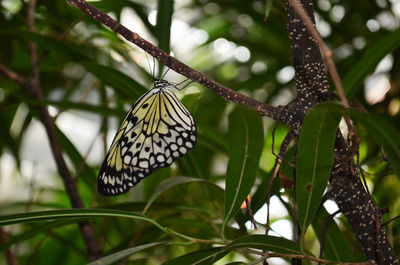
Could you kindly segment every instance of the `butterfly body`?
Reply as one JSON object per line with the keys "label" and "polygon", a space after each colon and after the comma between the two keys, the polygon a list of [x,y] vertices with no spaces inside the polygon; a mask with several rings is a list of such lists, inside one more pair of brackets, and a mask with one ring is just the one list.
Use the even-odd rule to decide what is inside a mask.
{"label": "butterfly body", "polygon": [[149,175],[159,168],[168,167],[178,158],[186,154],[189,150],[193,148],[197,140],[195,123],[190,113],[170,89],[175,86],[170,83],[162,79],[156,79],[154,83],[154,87],[137,100],[131,109],[117,132],[100,170],[97,182],[98,189],[101,194],[105,196],[114,196],[126,192],[137,184],[145,177]]}

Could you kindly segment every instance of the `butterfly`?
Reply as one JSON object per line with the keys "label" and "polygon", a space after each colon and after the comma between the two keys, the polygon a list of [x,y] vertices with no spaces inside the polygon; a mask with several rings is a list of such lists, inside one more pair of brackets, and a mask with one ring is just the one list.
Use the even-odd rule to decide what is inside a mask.
{"label": "butterfly", "polygon": [[183,156],[191,149],[195,146],[197,139],[195,122],[191,114],[171,90],[175,85],[163,79],[155,79],[153,88],[147,92],[137,100],[128,113],[117,132],[108,151],[100,169],[97,181],[98,191],[105,196],[115,196],[126,192],[131,188],[138,184],[141,180],[158,169],[170,166],[174,160]]}

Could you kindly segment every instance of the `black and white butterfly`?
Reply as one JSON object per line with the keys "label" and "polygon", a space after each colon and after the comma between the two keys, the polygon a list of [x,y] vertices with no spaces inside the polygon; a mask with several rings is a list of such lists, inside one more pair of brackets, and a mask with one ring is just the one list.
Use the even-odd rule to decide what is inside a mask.
{"label": "black and white butterfly", "polygon": [[177,86],[163,79],[155,79],[153,88],[140,97],[132,107],[116,134],[99,172],[97,186],[100,193],[105,196],[114,196],[126,192],[131,188],[138,184],[142,179],[158,169],[170,166],[174,160],[183,156],[191,149],[195,146],[197,138],[196,133],[196,126],[193,118],[190,113],[171,90]]}

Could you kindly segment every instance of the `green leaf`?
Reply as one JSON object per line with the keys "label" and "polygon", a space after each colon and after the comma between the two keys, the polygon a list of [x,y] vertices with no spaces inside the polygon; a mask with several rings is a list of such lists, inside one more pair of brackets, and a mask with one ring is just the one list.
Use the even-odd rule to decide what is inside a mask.
{"label": "green leaf", "polygon": [[300,133],[298,145],[298,151],[296,157],[296,200],[297,202],[300,227],[303,234],[312,221],[318,209],[332,169],[334,156],[334,144],[336,131],[341,117],[338,113],[333,113],[320,107],[316,106],[308,112],[303,122],[302,128]]}
{"label": "green leaf", "polygon": [[166,244],[166,242],[154,242],[156,243],[152,243],[141,245],[136,247],[125,249],[104,257],[95,261],[88,263],[88,265],[104,265],[113,264],[118,261],[129,256],[134,254],[140,251],[150,248]]}
{"label": "green leaf", "polygon": [[156,32],[156,36],[158,40],[158,47],[164,51],[164,52],[169,53],[170,49],[170,32],[172,20],[172,16],[174,7],[174,0],[159,0],[158,2],[157,17]]}
{"label": "green leaf", "polygon": [[146,221],[151,223],[157,227],[164,231],[164,228],[153,219],[139,213],[134,213],[123,211],[108,209],[68,209],[64,210],[40,211],[37,212],[22,213],[0,216],[0,226],[15,224],[44,221],[64,219],[77,219],[86,218],[109,217],[117,217],[128,218]]}
{"label": "green leaf", "polygon": [[99,78],[103,82],[107,85],[112,86],[116,91],[120,93],[120,98],[126,98],[136,100],[146,92],[146,89],[134,80],[127,75],[111,67],[91,62],[81,62],[80,64],[86,68],[90,72]]}
{"label": "green leaf", "polygon": [[[158,47],[165,52],[169,54],[170,50],[170,36],[171,30],[172,16],[174,9],[174,0],[158,0],[157,18],[157,22],[155,28],[155,35],[158,40]],[[161,76],[162,71],[164,66],[160,61],[159,63],[159,75]]]}
{"label": "green leaf", "polygon": [[230,145],[229,162],[227,167],[226,180],[225,203],[225,211],[224,226],[239,210],[241,205],[249,193],[254,183],[263,146],[264,139],[262,121],[260,115],[254,111],[242,107],[238,107],[229,115],[229,125]]}
{"label": "green leaf", "polygon": [[209,264],[213,264],[227,254],[230,251],[222,251],[222,247],[217,247],[213,248],[205,249],[197,251],[178,257],[163,263],[163,265],[188,264],[199,264],[204,265]]}
{"label": "green leaf", "polygon": [[147,212],[147,211],[152,204],[158,197],[160,195],[167,190],[171,188],[182,184],[196,182],[202,182],[213,186],[221,190],[221,188],[215,184],[209,181],[202,179],[189,177],[179,176],[178,177],[170,178],[167,179],[161,183],[160,184],[156,189],[154,193],[150,198],[147,203],[143,211],[143,213]]}
{"label": "green leaf", "polygon": [[[267,173],[260,169],[258,171],[258,175],[260,175],[262,179],[261,183],[258,185],[256,189],[251,198],[251,208],[253,212],[254,213],[255,213],[264,205],[265,205],[269,187],[270,179],[272,175],[272,172]],[[278,179],[273,182],[272,190],[272,194],[271,195],[277,194],[281,188],[281,186]],[[237,222],[245,223],[250,217],[248,212],[247,210],[245,214],[241,216],[237,215],[236,218]]]}
{"label": "green leaf", "polygon": [[363,81],[367,75],[373,72],[379,62],[388,54],[392,52],[396,49],[400,47],[400,27],[394,31],[389,33],[384,37],[375,43],[376,44],[365,53],[365,54],[352,69],[343,79],[343,86],[346,94],[348,98],[352,98],[356,94],[359,89],[363,87]]}
{"label": "green leaf", "polygon": [[280,237],[271,236],[263,235],[249,235],[240,238],[234,241],[221,250],[230,250],[242,248],[254,248],[262,250],[275,251],[273,252],[284,254],[303,254],[300,249],[300,245],[293,241]]}

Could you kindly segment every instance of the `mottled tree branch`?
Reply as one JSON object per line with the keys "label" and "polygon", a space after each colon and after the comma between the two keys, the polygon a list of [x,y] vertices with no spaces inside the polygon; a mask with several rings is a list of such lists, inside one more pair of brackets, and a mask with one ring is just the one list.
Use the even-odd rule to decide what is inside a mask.
{"label": "mottled tree branch", "polygon": [[[304,23],[309,34],[318,46],[321,52],[331,77],[335,86],[340,99],[345,108],[349,108],[350,106],[344,92],[341,79],[339,75],[332,57],[332,52],[325,44],[318,32],[316,28],[313,14],[307,14],[305,10],[302,7],[298,0],[288,0],[291,6],[293,7],[297,14],[301,19],[302,23]],[[356,130],[349,116],[345,115],[344,114],[344,118],[348,127],[349,133],[352,137],[354,149],[358,149],[359,140],[356,135]],[[313,49],[312,48],[313,52],[318,52]],[[352,150],[356,153],[358,151]]]}
{"label": "mottled tree branch", "polygon": [[315,23],[312,14],[312,21],[310,18],[297,0],[289,0],[290,3],[296,11],[296,12],[300,17],[302,21],[305,25],[309,33],[315,41],[321,51],[324,58],[330,74],[333,81],[337,89],[340,98],[343,104],[346,108],[350,107],[347,99],[345,95],[341,80],[341,79],[338,73],[335,65],[332,58],[332,54],[331,50],[327,47],[322,39],[319,34],[315,26]]}
{"label": "mottled tree branch", "polygon": [[[343,137],[339,130],[337,133],[334,152],[335,156],[334,166],[331,174],[330,183],[332,196],[341,211],[347,219],[362,249],[367,261],[376,264],[398,264],[398,261],[387,237],[381,219],[380,211],[374,200],[371,196],[364,188],[362,184],[353,159],[353,153],[350,147]],[[331,99],[329,95],[326,69],[321,57],[319,48],[316,39],[318,34],[311,34],[309,29],[315,27],[312,2],[311,0],[287,0],[288,30],[291,43],[293,60],[296,72],[297,98],[297,106],[298,111],[307,112],[314,104],[325,102]],[[300,14],[307,14],[308,18],[303,20],[313,23],[307,26],[307,22],[303,22]],[[298,12],[300,2],[303,12]]]}
{"label": "mottled tree branch", "polygon": [[255,110],[263,116],[269,117],[277,121],[284,123],[293,127],[299,127],[301,121],[295,112],[291,112],[281,107],[274,107],[261,102],[242,94],[232,90],[188,66],[160,49],[146,40],[140,37],[139,34],[131,31],[103,12],[83,0],[66,0],[69,4],[78,8],[94,19],[98,21],[123,37],[128,41],[136,45],[158,60],[162,63],[178,73],[190,79],[203,85],[218,94],[225,100],[244,105]]}

